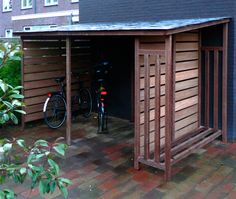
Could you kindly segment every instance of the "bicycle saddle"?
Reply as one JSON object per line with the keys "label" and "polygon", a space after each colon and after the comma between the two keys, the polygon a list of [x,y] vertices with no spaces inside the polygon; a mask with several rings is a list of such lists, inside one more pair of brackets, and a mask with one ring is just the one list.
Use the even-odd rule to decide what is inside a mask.
{"label": "bicycle saddle", "polygon": [[65,79],[65,77],[58,77],[54,79],[56,80],[55,81],[58,83],[63,82]]}

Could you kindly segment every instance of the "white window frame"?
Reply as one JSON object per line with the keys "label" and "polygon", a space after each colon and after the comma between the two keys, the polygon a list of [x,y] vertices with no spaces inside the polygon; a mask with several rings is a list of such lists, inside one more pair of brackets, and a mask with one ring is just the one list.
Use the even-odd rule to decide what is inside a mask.
{"label": "white window frame", "polygon": [[48,0],[51,2],[47,2],[47,0],[44,0],[44,6],[53,6],[58,5],[58,1],[58,0],[57,1],[57,2],[54,2],[54,0]]}
{"label": "white window frame", "polygon": [[[5,29],[5,38],[12,38],[13,36],[13,29]],[[10,35],[10,36],[7,35],[11,34]],[[7,34],[7,32],[8,32],[8,33]]]}
{"label": "white window frame", "polygon": [[[29,0],[21,0],[21,9],[28,9],[32,8],[33,4],[33,0],[31,5],[29,4]],[[24,3],[22,2],[26,1],[26,6],[24,6]]]}
{"label": "white window frame", "polygon": [[12,11],[12,0],[2,0],[2,10],[3,12],[7,12]]}

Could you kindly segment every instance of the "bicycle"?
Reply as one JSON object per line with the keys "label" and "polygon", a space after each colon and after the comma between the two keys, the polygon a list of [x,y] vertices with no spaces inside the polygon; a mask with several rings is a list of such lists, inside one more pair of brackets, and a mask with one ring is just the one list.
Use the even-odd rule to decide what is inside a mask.
{"label": "bicycle", "polygon": [[107,76],[109,72],[110,69],[112,68],[109,62],[102,62],[94,66],[95,70],[95,77],[97,84],[96,89],[95,93],[96,91],[97,110],[98,128],[97,133],[108,133],[107,122],[108,121],[107,106],[106,102],[107,100],[107,95],[108,93],[106,87]]}
{"label": "bicycle", "polygon": [[[55,129],[60,128],[64,123],[66,119],[67,114],[66,107],[67,103],[66,102],[65,85],[64,83],[65,77],[59,77],[54,79],[61,89],[57,92],[52,93],[48,93],[48,96],[44,104],[43,110],[44,116],[44,120],[48,127]],[[77,113],[82,112],[83,116],[86,118],[90,117],[92,110],[92,98],[89,89],[81,87],[80,85],[80,88],[78,92],[78,94],[73,97],[71,102],[72,106],[72,117],[76,117]],[[80,79],[79,78],[80,74],[77,74],[76,78]]]}

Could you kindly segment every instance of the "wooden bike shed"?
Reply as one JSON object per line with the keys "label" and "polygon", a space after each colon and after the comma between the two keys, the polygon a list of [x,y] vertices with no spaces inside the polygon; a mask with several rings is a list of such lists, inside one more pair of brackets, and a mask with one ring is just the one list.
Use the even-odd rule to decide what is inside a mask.
{"label": "wooden bike shed", "polygon": [[[22,84],[24,88],[23,93],[26,97],[25,99],[27,115],[23,119],[23,123],[43,118],[41,111],[42,103],[37,95],[34,99],[29,93],[37,93],[46,94],[52,87],[50,78],[61,74],[66,74],[66,90],[67,110],[66,133],[67,143],[71,144],[71,98],[73,94],[71,72],[76,65],[77,68],[90,65],[88,56],[86,64],[82,63],[78,54],[74,53],[83,50],[81,41],[87,41],[94,37],[107,37],[112,36],[133,38],[135,63],[134,67],[135,75],[134,88],[135,134],[134,142],[135,162],[135,168],[139,169],[140,163],[164,170],[166,180],[171,179],[171,167],[197,149],[222,136],[223,141],[227,142],[227,70],[228,38],[228,18],[209,18],[207,19],[193,19],[152,22],[130,23],[92,24],[84,24],[62,27],[34,32],[18,32],[17,35],[21,36],[24,55],[22,63]],[[201,31],[204,28],[222,25],[223,39],[223,46],[202,46]],[[212,85],[210,78],[214,78],[214,85]],[[222,54],[222,64],[218,61]],[[60,65],[61,72],[55,69]],[[212,89],[213,96],[212,101],[210,94]],[[56,57],[50,58],[50,53]],[[211,115],[211,105],[214,108]],[[56,45],[56,49],[49,48]],[[209,58],[212,53],[214,59]],[[220,120],[223,125],[218,125]],[[214,70],[209,69],[213,65]]]}

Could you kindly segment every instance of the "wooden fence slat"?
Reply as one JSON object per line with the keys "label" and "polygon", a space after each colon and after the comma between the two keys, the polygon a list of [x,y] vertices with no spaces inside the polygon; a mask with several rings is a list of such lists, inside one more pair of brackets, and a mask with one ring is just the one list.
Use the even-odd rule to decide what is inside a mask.
{"label": "wooden fence slat", "polygon": [[144,115],[145,135],[145,144],[144,149],[145,155],[145,159],[149,159],[149,125],[149,121],[150,113],[149,115],[150,97],[150,85],[149,76],[150,78],[149,71],[149,56],[150,55],[146,54],[144,56],[145,77],[145,86],[144,90],[145,94],[145,98],[144,105],[145,103],[144,113],[145,117]]}
{"label": "wooden fence slat", "polygon": [[154,158],[155,162],[159,163],[160,159],[160,109],[161,105],[160,98],[161,98],[160,94],[160,90],[161,82],[160,84],[161,79],[160,60],[160,56],[158,55],[156,55],[156,61],[155,86],[155,143]]}
{"label": "wooden fence slat", "polygon": [[218,130],[218,118],[219,110],[218,112],[219,100],[219,53],[216,49],[214,52],[214,99],[213,118],[214,116],[213,128],[216,130]]}
{"label": "wooden fence slat", "polygon": [[207,50],[205,54],[205,127],[208,128],[209,128],[210,117],[209,113],[210,115],[210,51]]}

